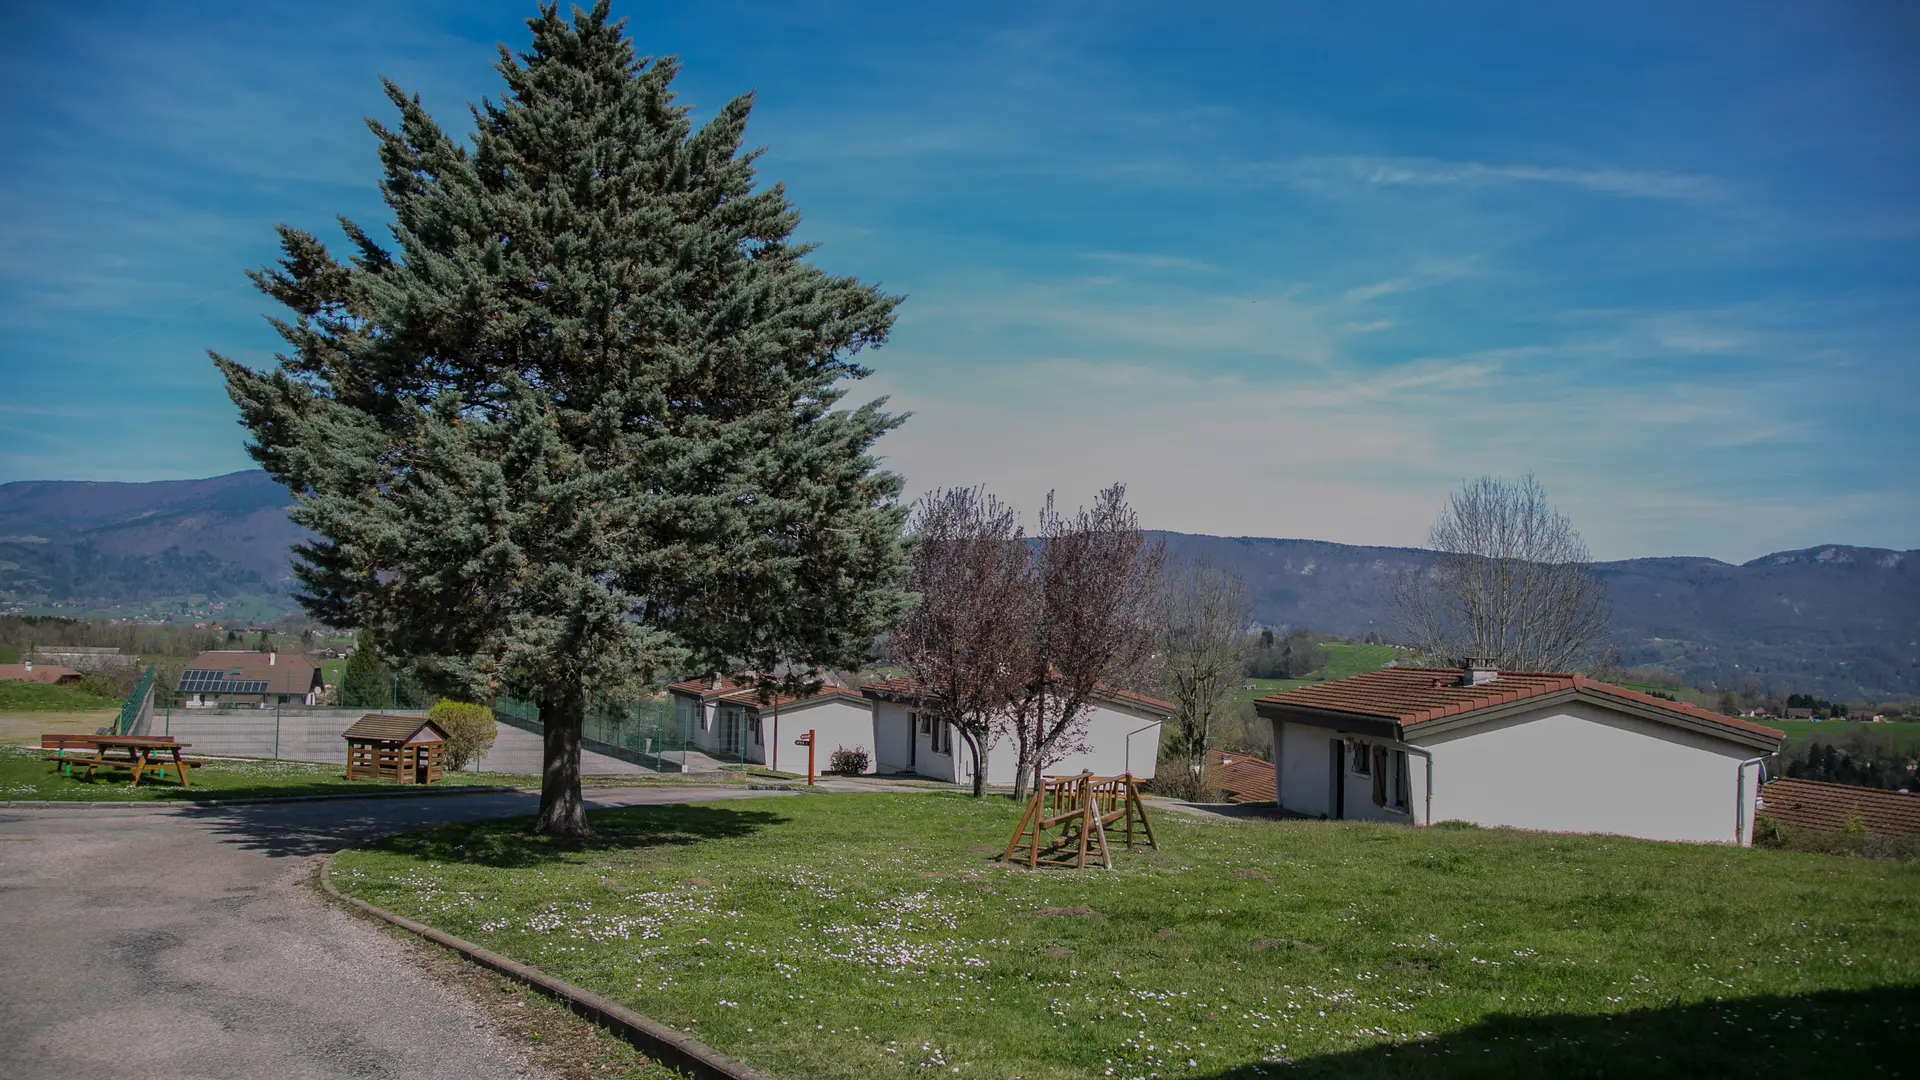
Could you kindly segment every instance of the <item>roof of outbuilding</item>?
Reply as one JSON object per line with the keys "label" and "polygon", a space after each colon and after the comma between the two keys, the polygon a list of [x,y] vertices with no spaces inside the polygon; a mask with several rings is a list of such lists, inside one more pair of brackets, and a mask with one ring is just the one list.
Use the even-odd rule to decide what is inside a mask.
{"label": "roof of outbuilding", "polygon": [[[893,678],[863,683],[860,688],[867,696],[885,698],[910,702],[935,696],[917,679],[911,676],[899,676]],[[1100,686],[1095,691],[1095,698],[1110,703],[1117,703],[1164,716],[1171,716],[1176,709],[1171,703],[1132,691]]]}
{"label": "roof of outbuilding", "polygon": [[78,679],[83,677],[83,673],[75,669],[60,665],[35,663],[31,664],[0,664],[0,681],[22,681],[41,684],[54,685],[65,679]]}
{"label": "roof of outbuilding", "polygon": [[710,677],[687,679],[668,684],[669,691],[691,695],[706,700],[737,691],[747,685],[727,678]]}
{"label": "roof of outbuilding", "polygon": [[802,696],[775,694],[765,703],[760,700],[758,688],[749,686],[719,695],[719,700],[742,705],[755,709],[786,708],[798,705],[808,705],[829,700],[841,699],[864,703],[867,699],[857,691],[837,686],[825,686],[813,693]]}
{"label": "roof of outbuilding", "polygon": [[1394,667],[1258,698],[1255,704],[1340,713],[1397,721],[1403,728],[1568,691],[1657,710],[1693,721],[1779,741],[1786,738],[1782,731],[1571,673],[1499,672],[1492,680],[1473,686],[1461,686],[1462,669]]}
{"label": "roof of outbuilding", "polygon": [[367,714],[343,732],[343,738],[351,740],[403,743],[408,741],[423,728],[431,728],[443,741],[446,733],[430,720],[423,717],[411,717],[382,714]]}
{"label": "roof of outbuilding", "polygon": [[1210,768],[1209,777],[1226,793],[1229,803],[1270,803],[1278,801],[1273,762],[1251,757],[1227,755],[1227,760]]}
{"label": "roof of outbuilding", "polygon": [[1782,778],[1763,785],[1758,815],[1784,824],[1816,831],[1838,832],[1844,830],[1852,814],[1868,832],[1885,836],[1920,835],[1920,794],[1877,789],[1794,778]]}

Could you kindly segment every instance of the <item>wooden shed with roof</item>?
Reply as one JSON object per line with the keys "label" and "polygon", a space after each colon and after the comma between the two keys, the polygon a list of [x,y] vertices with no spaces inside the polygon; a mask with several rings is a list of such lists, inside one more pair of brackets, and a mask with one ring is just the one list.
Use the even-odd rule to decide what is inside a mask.
{"label": "wooden shed with roof", "polygon": [[428,718],[368,713],[342,733],[348,744],[347,779],[376,779],[402,783],[426,784],[442,779],[445,759],[445,732]]}

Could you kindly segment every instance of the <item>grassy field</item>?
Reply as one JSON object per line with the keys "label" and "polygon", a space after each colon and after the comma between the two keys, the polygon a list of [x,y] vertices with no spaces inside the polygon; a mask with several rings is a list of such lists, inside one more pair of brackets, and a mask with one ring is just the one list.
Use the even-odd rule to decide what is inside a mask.
{"label": "grassy field", "polygon": [[598,842],[568,845],[528,835],[526,819],[455,826],[402,836],[338,857],[335,878],[344,889],[602,993],[780,1077],[877,1078],[938,1072],[988,1078],[1148,1077],[1697,1076],[1892,1075],[1911,1067],[1920,990],[1920,864],[1506,831],[1335,823],[1202,820],[1160,812],[1161,852],[1117,853],[1116,872],[1029,872],[993,863],[1016,821],[1008,801],[875,793],[595,813]]}
{"label": "grassy field", "polygon": [[1860,723],[1830,720],[1817,722],[1762,719],[1755,722],[1786,732],[1789,752],[1808,741],[1822,741],[1845,747],[1850,736],[1859,733],[1870,738],[1887,738],[1895,749],[1910,752],[1920,751],[1920,722],[1894,721],[1875,723]]}
{"label": "grassy field", "polygon": [[[172,774],[144,774],[138,787],[129,787],[130,774],[120,770],[101,770],[93,780],[63,776],[36,747],[0,746],[0,800],[63,801],[212,801],[231,798],[281,797],[362,792],[417,794],[431,788],[363,780],[346,781],[342,766],[268,760],[211,762],[189,770],[190,787],[182,788]],[[538,778],[478,773],[450,773],[431,789],[453,786],[538,786]]]}
{"label": "grassy field", "polygon": [[1390,646],[1372,645],[1344,642],[1332,642],[1324,645],[1327,659],[1323,667],[1304,679],[1244,679],[1235,691],[1234,700],[1237,706],[1251,703],[1255,698],[1376,670],[1404,654]]}
{"label": "grassy field", "polygon": [[117,708],[122,704],[119,700],[82,692],[74,688],[31,683],[19,680],[0,680],[0,713],[55,712],[78,712]]}

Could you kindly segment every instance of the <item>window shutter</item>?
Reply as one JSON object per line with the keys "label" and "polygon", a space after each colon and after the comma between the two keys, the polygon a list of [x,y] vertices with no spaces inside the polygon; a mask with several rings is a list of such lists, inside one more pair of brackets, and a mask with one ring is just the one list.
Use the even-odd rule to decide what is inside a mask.
{"label": "window shutter", "polygon": [[1371,747],[1372,759],[1371,764],[1372,800],[1375,806],[1386,806],[1386,768],[1387,752],[1384,747]]}

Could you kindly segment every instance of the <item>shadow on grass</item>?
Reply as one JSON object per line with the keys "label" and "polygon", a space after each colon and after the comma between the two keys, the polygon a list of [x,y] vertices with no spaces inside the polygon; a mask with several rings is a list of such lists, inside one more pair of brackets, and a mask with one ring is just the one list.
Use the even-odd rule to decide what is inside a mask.
{"label": "shadow on grass", "polygon": [[530,832],[531,820],[523,818],[462,823],[391,837],[371,846],[375,850],[443,863],[466,863],[501,868],[521,868],[561,859],[579,852],[626,851],[655,847],[682,846],[746,836],[762,828],[787,822],[785,815],[762,809],[673,804],[629,807],[589,813],[588,820],[596,835],[586,839],[554,838]]}
{"label": "shadow on grass", "polygon": [[1920,987],[1897,987],[1862,991],[1827,991],[1795,996],[1766,996],[1605,1015],[1495,1016],[1466,1029],[1423,1042],[1379,1046],[1303,1059],[1290,1064],[1252,1063],[1198,1080],[1251,1080],[1258,1077],[1302,1078],[1543,1076],[1566,1077],[1856,1077],[1909,1075],[1920,1067]]}

